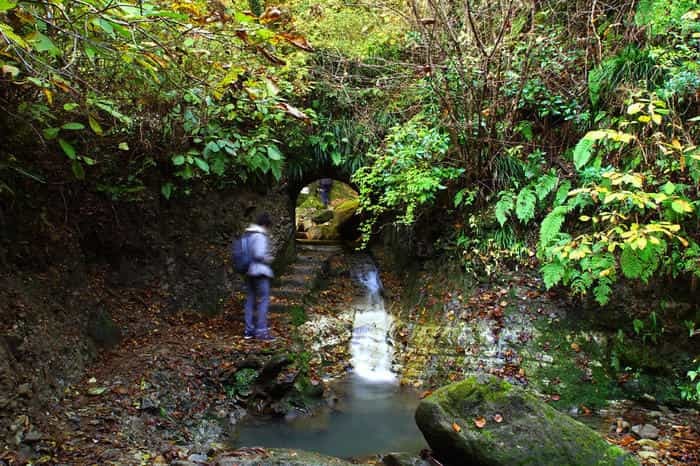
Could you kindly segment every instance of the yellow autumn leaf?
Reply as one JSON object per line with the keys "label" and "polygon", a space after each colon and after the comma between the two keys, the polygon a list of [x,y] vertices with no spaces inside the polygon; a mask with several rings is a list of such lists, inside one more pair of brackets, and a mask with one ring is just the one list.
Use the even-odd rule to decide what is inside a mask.
{"label": "yellow autumn leaf", "polygon": [[[646,237],[640,237],[636,240],[635,245],[636,245],[636,249],[642,250],[646,248],[647,244],[647,240]],[[634,244],[633,247],[634,249]]]}
{"label": "yellow autumn leaf", "polygon": [[49,105],[53,105],[53,93],[48,89],[44,88],[42,90],[46,97]]}
{"label": "yellow autumn leaf", "polygon": [[687,201],[683,199],[677,199],[672,202],[671,207],[674,212],[682,214],[685,213],[692,213],[694,210],[693,206]]}
{"label": "yellow autumn leaf", "polygon": [[627,109],[627,114],[632,115],[634,115],[643,110],[644,104],[640,103],[634,103],[630,105],[629,105]]}

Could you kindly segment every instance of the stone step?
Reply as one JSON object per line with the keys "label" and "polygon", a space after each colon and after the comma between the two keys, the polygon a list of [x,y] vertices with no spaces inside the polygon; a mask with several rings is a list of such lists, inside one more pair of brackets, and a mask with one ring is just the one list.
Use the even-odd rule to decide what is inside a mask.
{"label": "stone step", "polygon": [[282,313],[287,312],[289,308],[289,304],[277,303],[271,303],[268,308],[268,312],[271,313]]}
{"label": "stone step", "polygon": [[299,287],[304,288],[308,288],[312,285],[315,278],[315,274],[309,275],[304,275],[301,274],[297,275],[292,275],[283,277],[281,281],[281,287],[286,287],[286,286],[298,288]]}
{"label": "stone step", "polygon": [[320,246],[332,246],[340,248],[342,247],[343,243],[339,241],[335,240],[318,240],[300,239],[296,239],[297,246],[317,247]]}
{"label": "stone step", "polygon": [[314,253],[310,254],[306,253],[297,254],[296,260],[300,263],[303,264],[319,265],[326,261],[330,256],[326,254],[318,254]]}
{"label": "stone step", "polygon": [[300,274],[305,275],[312,275],[318,272],[321,268],[321,264],[317,263],[294,263],[288,267],[288,271],[283,277],[290,275],[296,275]]}
{"label": "stone step", "polygon": [[289,299],[301,299],[307,294],[308,290],[305,288],[301,288],[283,287],[285,288],[273,289],[271,295],[276,298]]}
{"label": "stone step", "polygon": [[296,250],[300,252],[314,252],[326,254],[334,254],[342,251],[343,250],[341,246],[325,245],[307,245],[301,244],[303,245],[297,245]]}

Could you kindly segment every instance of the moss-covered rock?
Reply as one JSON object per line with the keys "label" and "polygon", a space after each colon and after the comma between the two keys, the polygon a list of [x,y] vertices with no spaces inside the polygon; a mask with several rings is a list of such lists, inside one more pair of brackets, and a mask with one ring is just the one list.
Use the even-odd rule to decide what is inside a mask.
{"label": "moss-covered rock", "polygon": [[329,221],[333,219],[335,213],[331,210],[324,210],[314,215],[312,218],[313,223],[318,224],[322,224]]}
{"label": "moss-covered rock", "polygon": [[[622,450],[609,444],[594,431],[577,421],[557,411],[527,391],[509,384],[495,377],[482,375],[440,388],[420,403],[416,412],[416,422],[437,457],[450,465],[552,465],[636,465],[636,461]],[[478,428],[474,420],[482,416],[486,422],[485,426]],[[496,415],[502,416],[502,423],[494,420]]]}
{"label": "moss-covered rock", "polygon": [[359,207],[359,199],[349,199],[336,206],[333,211],[333,221],[336,225],[340,226],[344,223],[348,221],[356,212]]}

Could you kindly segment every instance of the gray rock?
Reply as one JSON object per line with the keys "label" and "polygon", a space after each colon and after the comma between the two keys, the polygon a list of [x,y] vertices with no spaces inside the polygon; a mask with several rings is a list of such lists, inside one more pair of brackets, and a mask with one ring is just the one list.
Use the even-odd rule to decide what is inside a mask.
{"label": "gray rock", "polygon": [[28,397],[31,395],[32,391],[32,385],[29,383],[23,383],[17,387],[16,392],[19,396]]}
{"label": "gray rock", "polygon": [[206,455],[198,454],[190,454],[188,458],[188,462],[197,463],[206,463],[208,462],[208,458]]}
{"label": "gray rock", "polygon": [[222,455],[216,458],[211,464],[214,466],[350,466],[350,463],[340,459],[315,453],[298,450],[282,449],[243,448],[238,450],[233,454]]}
{"label": "gray rock", "polygon": [[24,435],[23,440],[24,443],[35,443],[41,441],[44,437],[42,433],[33,429],[28,432],[28,433]]}
{"label": "gray rock", "polygon": [[[618,447],[609,444],[593,430],[549,406],[529,392],[492,376],[482,375],[440,388],[421,401],[416,412],[416,421],[435,457],[444,463],[456,465],[471,464],[495,466],[526,465],[567,465],[571,466],[596,465],[625,466],[638,464],[631,456]],[[501,422],[496,422],[495,415],[500,415]]]}
{"label": "gray rock", "polygon": [[654,425],[648,424],[642,425],[636,425],[631,428],[631,432],[641,439],[650,439],[655,440],[659,438],[659,430]]}
{"label": "gray rock", "polygon": [[418,457],[405,453],[390,453],[382,457],[382,461],[385,466],[432,466],[428,462]]}
{"label": "gray rock", "polygon": [[98,347],[109,349],[118,344],[122,337],[122,333],[120,329],[114,321],[109,313],[105,309],[100,307],[92,311],[88,318],[87,331],[90,336]]}
{"label": "gray rock", "polygon": [[159,407],[160,403],[154,396],[144,396],[140,401],[140,410],[150,412],[155,414],[159,411]]}

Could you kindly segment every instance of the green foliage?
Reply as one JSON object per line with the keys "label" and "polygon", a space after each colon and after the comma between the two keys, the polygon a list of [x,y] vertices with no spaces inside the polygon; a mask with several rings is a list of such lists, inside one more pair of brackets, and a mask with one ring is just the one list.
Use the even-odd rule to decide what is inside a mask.
{"label": "green foliage", "polygon": [[[284,160],[283,139],[290,140],[297,120],[309,124],[313,115],[297,108],[288,101],[300,95],[295,62],[300,62],[297,50],[312,50],[304,37],[295,32],[289,19],[266,14],[258,17],[232,6],[200,0],[184,3],[155,0],[113,3],[100,1],[39,4],[22,0],[4,4],[0,14],[0,76],[6,89],[2,132],[7,135],[9,143],[0,148],[0,157],[14,156],[26,169],[45,169],[48,176],[63,176],[51,151],[62,153],[75,179],[85,179],[112,196],[134,195],[145,190],[144,178],[157,167],[166,179],[161,192],[166,197],[189,190],[191,180],[213,178],[226,183],[246,181],[249,177],[282,179]],[[47,153],[48,164],[35,159],[35,153]],[[24,144],[31,136],[42,149]]]}
{"label": "green foliage", "polygon": [[560,234],[562,226],[565,220],[566,215],[570,210],[564,206],[556,206],[543,220],[540,227],[539,238],[540,244],[551,244]]}
{"label": "green foliage", "polygon": [[649,50],[639,48],[633,45],[629,45],[623,49],[615,56],[607,59],[590,71],[588,83],[590,100],[593,107],[597,107],[601,102],[614,98],[614,94],[621,85],[626,84],[634,85],[642,83],[650,90],[653,84],[658,82],[661,71],[656,65],[654,57]]}
{"label": "green foliage", "polygon": [[302,325],[308,321],[308,316],[305,309],[302,306],[297,305],[290,307],[289,312],[290,312],[291,320],[293,326],[298,327]]}
{"label": "green foliage", "polygon": [[511,191],[501,191],[499,200],[496,204],[495,209],[495,216],[501,226],[503,226],[507,221],[508,217],[513,210],[514,206],[514,202],[515,196]]}
{"label": "green foliage", "polygon": [[652,311],[645,320],[639,319],[633,319],[633,327],[634,333],[642,339],[642,343],[645,344],[650,341],[654,344],[658,343],[665,329],[659,320],[656,312]]}
{"label": "green foliage", "polygon": [[231,385],[227,387],[227,394],[231,397],[238,395],[248,396],[250,393],[252,385],[255,381],[258,375],[257,371],[251,368],[245,368],[237,371],[235,374]]}
{"label": "green foliage", "polygon": [[526,187],[520,191],[517,197],[516,202],[515,210],[517,218],[524,223],[528,223],[535,215],[535,206],[537,198],[533,189]]}
{"label": "green foliage", "polygon": [[386,138],[383,147],[370,154],[371,165],[359,169],[352,178],[359,187],[360,209],[367,216],[361,227],[365,243],[368,241],[375,225],[382,216],[389,215],[393,217],[396,224],[411,226],[420,214],[420,207],[433,203],[438,192],[446,189],[445,183],[458,177],[464,171],[448,164],[445,157],[447,153],[449,140],[446,134],[436,128],[427,126],[421,117],[415,117],[402,125],[394,127]]}
{"label": "green foliage", "polygon": [[639,26],[647,26],[652,35],[664,34],[671,26],[678,23],[687,12],[692,9],[697,9],[698,5],[696,0],[640,0],[637,5],[635,21]]}
{"label": "green foliage", "polygon": [[[631,132],[608,128],[589,132],[582,138],[589,154],[596,153],[597,163],[589,167],[591,156],[579,157],[574,153],[577,168],[582,175],[588,170],[598,170],[599,176],[581,176],[582,187],[570,190],[563,205],[556,204],[541,224],[538,255],[543,262],[542,271],[547,288],[561,283],[570,287],[575,294],[586,294],[592,289],[596,300],[601,304],[608,303],[612,290],[611,286],[620,276],[645,282],[658,275],[700,274],[694,226],[697,219],[698,193],[679,188],[696,177],[694,164],[697,148],[676,138],[674,130],[682,124],[681,120],[669,121],[673,116],[667,105],[652,94],[648,97],[637,96],[627,107],[628,119],[620,119],[617,126]],[[561,232],[566,218],[576,211],[579,215],[571,227],[578,235]],[[595,168],[611,159],[620,164],[621,168]],[[645,170],[638,173],[631,168]],[[692,162],[672,163],[687,160]]]}
{"label": "green foliage", "polygon": [[682,384],[680,388],[681,394],[681,398],[687,401],[693,401],[700,402],[700,365],[694,370],[690,370],[686,373],[690,383]]}

